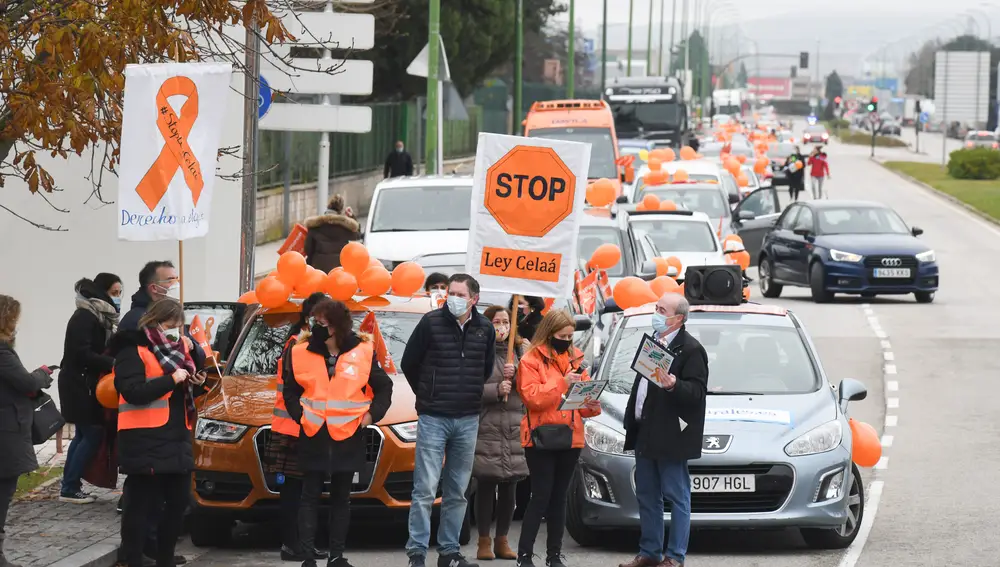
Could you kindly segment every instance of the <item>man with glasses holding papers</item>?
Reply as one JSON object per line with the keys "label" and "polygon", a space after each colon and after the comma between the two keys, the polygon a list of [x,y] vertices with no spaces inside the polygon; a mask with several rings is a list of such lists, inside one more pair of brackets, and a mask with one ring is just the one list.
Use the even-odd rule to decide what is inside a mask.
{"label": "man with glasses holding papers", "polygon": [[[690,478],[687,461],[700,457],[704,427],[708,374],[708,358],[704,347],[684,328],[689,312],[689,303],[681,293],[666,293],[656,304],[652,322],[653,334],[644,338],[632,367],[637,373],[623,421],[626,429],[625,450],[635,450],[635,485],[640,511],[641,536],[638,556],[618,567],[683,567],[690,531],[691,497]],[[664,548],[663,499],[671,503],[671,519],[668,542]]]}

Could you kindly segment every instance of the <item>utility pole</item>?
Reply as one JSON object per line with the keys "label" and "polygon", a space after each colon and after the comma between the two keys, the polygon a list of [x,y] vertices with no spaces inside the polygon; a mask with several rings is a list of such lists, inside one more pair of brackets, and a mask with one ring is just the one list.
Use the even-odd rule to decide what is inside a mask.
{"label": "utility pole", "polygon": [[676,44],[675,39],[677,13],[677,0],[672,0],[672,14],[671,25],[670,46],[668,52],[668,62],[669,74],[673,75],[675,71],[673,63],[674,57],[674,48]]}
{"label": "utility pole", "polygon": [[[606,78],[607,64],[607,35],[608,13],[608,0],[603,0],[603,7],[602,44],[602,53],[601,58],[602,62],[601,69],[601,78],[602,96],[607,84]],[[523,1],[522,0],[518,0],[519,4]]]}
{"label": "utility pole", "polygon": [[428,67],[427,86],[426,130],[425,153],[426,173],[431,174],[437,173],[440,165],[438,161],[438,144],[443,142],[438,139],[439,105],[439,94],[440,24],[440,6],[441,0],[430,0],[429,5]]}
{"label": "utility pole", "polygon": [[826,96],[824,83],[823,85],[820,69],[820,40],[817,38],[817,46],[815,66],[815,72],[817,87],[819,91],[817,97],[817,105],[813,113],[819,118],[821,111],[821,100]]}
{"label": "utility pole", "polygon": [[664,38],[665,0],[660,0],[660,12],[659,35],[658,63],[657,68],[657,76],[663,76],[663,54]]}
{"label": "utility pole", "polygon": [[567,88],[567,99],[573,99],[575,95],[575,0],[569,0],[569,11],[568,50],[567,73],[568,77]]}
{"label": "utility pole", "polygon": [[244,107],[241,206],[241,225],[240,294],[246,293],[254,288],[254,264],[256,240],[256,210],[257,140],[259,113],[259,53],[260,45],[257,21],[246,22],[245,47]]}
{"label": "utility pole", "polygon": [[634,0],[629,0],[629,13],[627,37],[628,44],[627,49],[627,72],[626,76],[630,77],[632,69],[632,45],[633,23]]}
{"label": "utility pole", "polygon": [[523,108],[522,96],[523,64],[523,49],[524,45],[523,28],[523,0],[517,0],[515,52],[514,71],[514,87],[512,117],[512,131],[514,135],[521,135],[521,115]]}
{"label": "utility pole", "polygon": [[688,81],[687,76],[687,72],[690,68],[690,35],[688,32],[688,0],[683,0],[682,9],[682,40],[685,44],[684,63],[684,70],[685,72],[684,79],[687,84]]}
{"label": "utility pole", "polygon": [[649,0],[649,15],[647,29],[647,51],[646,74],[647,76],[651,76],[652,63],[653,59],[652,52],[652,40],[653,36],[652,32],[653,28],[654,0]]}

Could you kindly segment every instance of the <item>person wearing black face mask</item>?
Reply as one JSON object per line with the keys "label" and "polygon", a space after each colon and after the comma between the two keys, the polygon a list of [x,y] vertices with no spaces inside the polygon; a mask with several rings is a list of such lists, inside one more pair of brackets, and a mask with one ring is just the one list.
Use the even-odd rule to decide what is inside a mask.
{"label": "person wearing black face mask", "polygon": [[514,299],[512,297],[509,307],[512,313],[516,313],[518,322],[517,327],[518,335],[530,343],[533,338],[535,330],[542,320],[543,316],[542,312],[546,306],[543,298],[531,296],[519,296],[519,303],[516,307],[513,303]]}

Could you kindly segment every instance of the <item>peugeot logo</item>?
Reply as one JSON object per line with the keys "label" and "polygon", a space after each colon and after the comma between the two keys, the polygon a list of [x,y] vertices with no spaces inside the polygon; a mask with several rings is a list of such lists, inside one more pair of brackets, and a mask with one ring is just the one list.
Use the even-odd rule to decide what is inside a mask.
{"label": "peugeot logo", "polygon": [[886,267],[898,267],[902,265],[902,260],[899,258],[884,258],[881,260],[881,264]]}
{"label": "peugeot logo", "polygon": [[732,435],[703,435],[702,453],[713,453],[717,454],[726,452],[730,446],[732,441]]}

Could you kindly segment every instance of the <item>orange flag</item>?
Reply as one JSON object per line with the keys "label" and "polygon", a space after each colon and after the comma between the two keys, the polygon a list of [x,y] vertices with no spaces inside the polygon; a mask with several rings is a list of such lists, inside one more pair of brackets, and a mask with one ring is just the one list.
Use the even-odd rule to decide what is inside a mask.
{"label": "orange flag", "polygon": [[207,360],[214,357],[214,353],[206,335],[205,329],[198,315],[195,315],[193,318],[189,327],[189,333],[195,340],[205,354]]}
{"label": "orange flag", "polygon": [[612,290],[609,278],[606,270],[600,270],[598,277],[598,282],[605,300],[612,299]]}
{"label": "orange flag", "polygon": [[360,332],[371,334],[373,336],[374,348],[376,355],[381,364],[383,370],[388,374],[396,374],[397,370],[390,354],[383,336],[381,332],[374,312],[369,311],[359,328]]}

